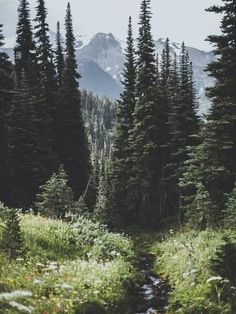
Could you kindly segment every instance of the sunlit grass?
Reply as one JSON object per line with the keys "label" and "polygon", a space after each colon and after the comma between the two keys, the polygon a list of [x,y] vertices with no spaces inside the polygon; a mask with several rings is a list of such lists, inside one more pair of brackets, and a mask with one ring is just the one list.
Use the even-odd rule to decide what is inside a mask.
{"label": "sunlit grass", "polygon": [[[92,304],[96,311],[101,310],[111,313],[119,313],[120,306],[125,303],[126,295],[129,288],[136,279],[136,274],[132,264],[134,253],[132,242],[122,235],[110,233],[98,224],[81,217],[75,225],[60,221],[31,215],[24,215],[21,219],[21,226],[26,249],[23,257],[11,262],[7,261],[2,254],[0,258],[0,292],[27,291],[33,296],[21,300],[20,305],[28,307],[29,312],[33,309],[33,313],[47,314],[56,313],[80,313],[80,308],[86,304]],[[15,313],[13,308],[8,304],[0,302],[0,311],[7,308],[10,313]]]}
{"label": "sunlit grass", "polygon": [[220,277],[215,276],[211,266],[212,262],[217,250],[223,242],[223,238],[227,232],[208,230],[200,232],[192,231],[169,233],[164,241],[160,243],[156,243],[152,245],[151,250],[156,256],[155,270],[167,278],[172,286],[173,292],[170,298],[170,304],[169,313],[197,314],[206,313],[212,314],[216,313],[220,314],[227,313],[231,313],[230,306],[221,301],[216,292],[217,286],[217,280],[221,280]]}

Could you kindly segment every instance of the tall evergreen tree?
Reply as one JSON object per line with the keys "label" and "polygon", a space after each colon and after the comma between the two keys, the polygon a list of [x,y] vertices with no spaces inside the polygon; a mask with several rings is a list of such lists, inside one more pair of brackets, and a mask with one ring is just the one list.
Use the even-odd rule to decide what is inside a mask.
{"label": "tall evergreen tree", "polygon": [[[47,16],[47,11],[45,7],[45,0],[38,0],[36,9],[35,28],[36,55],[37,59],[37,70],[39,75],[40,87],[40,91],[37,96],[41,98],[41,106],[37,108],[38,124],[38,128],[40,129],[39,152],[39,156],[42,168],[45,174],[45,180],[52,174],[52,169],[57,167],[53,163],[52,147],[53,143],[54,125],[54,120],[56,101],[56,79],[53,61],[53,54],[49,36],[49,27],[46,20]],[[55,163],[55,156],[54,161]]]}
{"label": "tall evergreen tree", "polygon": [[78,197],[82,195],[86,188],[90,172],[90,162],[88,144],[83,120],[81,112],[81,96],[78,87],[78,80],[80,76],[77,71],[77,68],[75,52],[75,39],[73,33],[73,28],[70,4],[68,4],[65,23],[66,29],[66,47],[65,68],[63,76],[63,82],[61,90],[61,97],[56,114],[57,114],[56,149],[60,162],[64,165],[65,170],[69,177],[69,183],[73,189],[74,193]]}
{"label": "tall evergreen tree", "polygon": [[130,167],[131,151],[129,143],[129,136],[133,126],[133,116],[136,100],[135,86],[136,80],[135,57],[133,33],[132,28],[132,21],[130,16],[129,21],[126,54],[126,60],[123,73],[123,92],[117,108],[116,121],[113,150],[112,167],[112,182],[113,190],[111,203],[112,202],[113,211],[112,216],[116,216],[120,223],[124,222],[128,224],[132,222],[132,214],[129,213],[127,207],[127,189],[130,172],[129,173]]}
{"label": "tall evergreen tree", "polygon": [[174,57],[170,56],[169,41],[167,40],[166,44],[166,48],[163,52],[162,63],[161,79],[161,84],[160,88],[162,97],[163,107],[163,135],[161,149],[162,147],[162,174],[161,181],[160,204],[160,209],[161,217],[164,219],[170,218],[174,213],[175,206],[173,206],[173,202],[175,203],[176,200],[173,201],[173,187],[171,181],[171,174],[174,168],[175,170],[175,165],[172,164],[171,157],[174,149],[172,141],[172,130],[171,123],[173,116],[174,109],[179,102],[179,78],[177,58],[175,54]]}
{"label": "tall evergreen tree", "polygon": [[[211,76],[215,78],[216,82],[214,86],[207,91],[212,101],[212,105],[202,132],[202,143],[198,146],[193,163],[198,164],[198,179],[208,194],[212,204],[211,213],[207,221],[209,225],[213,220],[215,224],[223,218],[227,197],[233,190],[236,179],[236,140],[235,136],[236,132],[236,93],[235,91],[236,81],[236,4],[234,0],[223,0],[222,6],[213,6],[207,11],[223,14],[221,25],[222,35],[217,35],[209,36],[208,40],[216,46],[215,53],[218,59],[210,64],[207,69]],[[187,200],[188,206],[186,207],[188,217],[194,210],[194,199],[199,197],[199,192],[194,188],[198,183],[194,182],[193,189],[188,193],[184,193],[183,202]],[[186,177],[189,173],[189,169],[186,175]]]}
{"label": "tall evergreen tree", "polygon": [[35,109],[36,106],[41,106],[41,99],[33,95],[32,89],[29,85],[28,81],[22,76],[21,87],[16,89],[14,92],[13,102],[9,120],[10,131],[9,136],[9,164],[11,172],[11,205],[21,208],[28,208],[32,203],[39,187],[45,180],[39,156],[39,147],[40,131],[37,124],[37,117]]}
{"label": "tall evergreen tree", "polygon": [[103,157],[101,160],[99,172],[99,176],[98,191],[95,209],[95,214],[103,223],[107,224],[111,227],[115,220],[115,225],[117,222],[117,220],[112,217],[110,210],[109,201],[110,203],[109,193],[111,190],[109,187],[109,183],[108,164],[108,160]]}
{"label": "tall evergreen tree", "polygon": [[[169,193],[170,197],[169,198],[170,203],[169,206],[171,208],[172,214],[177,214],[180,207],[180,200],[179,181],[182,176],[185,162],[188,158],[188,148],[197,144],[195,135],[197,134],[199,129],[197,113],[196,112],[196,101],[194,88],[192,66],[185,46],[183,42],[182,46],[182,50],[180,58],[180,64],[179,85],[177,82],[176,75],[176,65],[174,65],[173,74],[173,85],[172,83],[174,101],[171,109],[168,122],[170,133],[170,141],[169,145],[170,157],[167,165]],[[177,87],[173,86],[177,84]]]}
{"label": "tall evergreen tree", "polygon": [[15,67],[17,83],[19,86],[21,82],[23,74],[28,79],[31,84],[35,84],[36,74],[36,68],[35,45],[33,39],[32,30],[30,16],[29,5],[28,0],[20,0],[18,11],[18,21],[16,35],[16,45],[14,50],[15,56]]}
{"label": "tall evergreen tree", "polygon": [[156,68],[155,47],[151,32],[151,19],[150,0],[143,0],[141,4],[140,22],[137,53],[137,94],[136,92],[137,101],[134,112],[134,123],[130,138],[130,142],[133,152],[133,163],[132,172],[130,180],[129,205],[136,215],[136,220],[140,223],[145,225],[155,223],[158,216],[158,199],[160,179],[160,154],[159,150],[160,144],[160,136],[159,105],[157,100],[156,83],[157,85]]}
{"label": "tall evergreen tree", "polygon": [[[7,54],[0,51],[0,153],[0,199],[6,201],[7,179],[7,158],[8,136],[8,117],[11,104],[12,96],[11,91],[13,87],[13,67],[11,63]],[[2,31],[2,26],[0,23],[0,49],[4,44],[4,37]]]}
{"label": "tall evergreen tree", "polygon": [[205,158],[203,167],[204,171],[204,183],[212,199],[220,212],[223,209],[226,201],[226,195],[232,192],[236,178],[236,136],[236,93],[235,89],[236,83],[236,4],[234,0],[223,0],[222,6],[213,6],[207,11],[223,14],[221,25],[222,34],[217,36],[215,35],[208,37],[208,40],[216,46],[215,53],[218,57],[216,61],[210,64],[207,69],[212,77],[216,78],[216,84],[207,91],[213,103],[207,119],[208,121],[204,137],[202,148]]}
{"label": "tall evergreen tree", "polygon": [[57,22],[57,29],[56,42],[57,46],[56,51],[56,57],[55,64],[56,62],[57,80],[58,86],[60,87],[62,86],[64,67],[65,65],[63,51],[62,42],[62,38],[60,28],[60,24],[61,23]]}

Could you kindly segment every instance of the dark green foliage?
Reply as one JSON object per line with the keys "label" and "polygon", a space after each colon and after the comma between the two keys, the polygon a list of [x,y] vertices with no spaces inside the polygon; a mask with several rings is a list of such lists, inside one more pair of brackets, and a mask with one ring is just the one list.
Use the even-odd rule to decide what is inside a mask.
{"label": "dark green foliage", "polygon": [[224,222],[225,226],[234,229],[236,226],[236,186],[235,186],[233,191],[232,192],[229,196],[227,201],[226,208],[224,212]]}
{"label": "dark green foliage", "polygon": [[55,156],[52,155],[52,147],[54,140],[54,130],[56,98],[56,79],[53,61],[53,53],[49,38],[49,27],[46,21],[47,13],[44,0],[38,0],[37,2],[35,24],[35,34],[37,66],[37,72],[39,76],[38,78],[40,82],[40,91],[37,96],[41,98],[41,105],[37,112],[38,122],[38,127],[40,131],[40,162],[45,173],[45,178],[48,178],[52,174],[52,170],[56,168],[55,162],[56,164]]}
{"label": "dark green foliage", "polygon": [[77,79],[80,77],[77,71],[75,52],[75,39],[73,33],[72,19],[70,5],[68,4],[66,16],[66,49],[65,68],[63,76],[63,82],[60,93],[61,95],[56,114],[56,135],[55,150],[61,163],[63,164],[69,177],[69,183],[77,197],[81,196],[84,192],[86,188],[90,173],[90,162],[88,144],[81,112],[81,96],[78,87],[78,83]]}
{"label": "dark green foliage", "polygon": [[47,15],[47,11],[45,7],[45,3],[44,0],[39,0],[36,8],[36,15],[35,22],[36,24],[34,28],[36,33],[34,35],[36,43],[36,53],[38,69],[40,75],[42,87],[48,92],[52,93],[52,88],[55,87],[54,72],[53,57],[53,53],[49,37],[49,27],[46,21]]}
{"label": "dark green foliage", "polygon": [[6,211],[4,215],[5,217],[5,225],[2,233],[2,237],[0,246],[1,250],[8,259],[14,259],[21,255],[22,253],[23,245],[21,232],[19,215],[18,214],[17,210],[13,209],[6,209]]}
{"label": "dark green foliage", "polygon": [[[236,44],[235,46],[236,5],[235,1],[229,0],[224,0],[222,6],[209,8],[209,11],[223,14],[223,18],[221,22],[222,35],[214,36],[209,36],[208,40],[216,46],[215,53],[218,57],[216,61],[210,64],[207,69],[216,80],[215,85],[207,91],[213,103],[202,131],[202,142],[197,149],[194,163],[198,165],[198,179],[204,187],[204,189],[209,194],[210,200],[213,205],[212,210],[212,216],[214,216],[214,221],[220,223],[223,217],[223,211],[227,201],[227,197],[233,190],[236,179],[236,136],[236,95],[235,91],[236,81]],[[194,210],[192,203],[192,211]]]}
{"label": "dark green foliage", "polygon": [[113,134],[113,130],[115,122],[115,116],[116,108],[115,103],[111,102],[108,98],[95,96],[92,92],[82,91],[81,96],[81,107],[86,128],[89,142],[90,146],[91,154],[100,158],[103,156],[109,157],[111,152],[111,146]]}
{"label": "dark green foliage", "polygon": [[57,22],[57,28],[56,43],[57,45],[55,62],[56,66],[57,74],[57,82],[59,86],[60,87],[61,87],[63,78],[64,67],[65,65],[63,51],[62,42],[62,38],[60,30],[60,24],[61,23]]}
{"label": "dark green foliage", "polygon": [[235,242],[231,239],[229,237],[225,237],[224,240],[223,244],[219,247],[216,253],[216,255],[212,261],[212,268],[215,273],[225,279],[228,279],[232,284],[236,285],[236,242]]}
{"label": "dark green foliage", "polygon": [[175,60],[170,70],[169,97],[170,106],[168,119],[169,137],[168,149],[167,153],[166,176],[168,205],[167,214],[169,210],[169,215],[178,214],[180,207],[180,201],[179,180],[183,173],[184,162],[189,158],[188,156],[189,148],[198,144],[196,133],[197,134],[199,130],[198,118],[196,112],[196,100],[193,82],[193,77],[192,68],[184,43],[182,46],[182,52],[180,57],[179,72],[178,74],[176,61]]}
{"label": "dark green foliage", "polygon": [[158,110],[159,110],[156,92],[156,85],[157,81],[156,72],[156,63],[154,42],[151,33],[151,21],[150,0],[143,0],[141,4],[140,23],[137,53],[137,79],[136,86],[137,90],[136,94],[137,100],[133,117],[134,118],[133,127],[130,137],[130,144],[132,148],[132,160],[133,164],[130,182],[129,204],[130,210],[134,212],[136,217],[134,221],[138,222],[144,225],[149,225],[155,223],[158,216],[158,194],[160,178],[160,151],[159,153],[160,139],[159,119]]}
{"label": "dark green foliage", "polygon": [[17,35],[16,42],[15,51],[14,49],[15,55],[15,67],[17,83],[20,86],[22,79],[23,74],[30,81],[32,85],[35,85],[36,73],[36,64],[35,45],[33,41],[32,29],[31,25],[28,0],[20,0],[18,11],[18,21],[16,35]]}
{"label": "dark green foliage", "polygon": [[224,241],[219,248],[218,248],[214,258],[211,261],[211,267],[213,272],[219,276],[223,279],[220,281],[216,282],[217,288],[216,292],[218,299],[219,297],[218,291],[221,291],[220,297],[221,303],[230,304],[230,313],[235,313],[236,309],[236,302],[235,298],[236,294],[235,288],[236,290],[236,244],[235,240],[227,236],[222,240]]}
{"label": "dark green foliage", "polygon": [[73,193],[71,189],[68,185],[68,177],[64,170],[62,166],[61,166],[57,174],[55,172],[52,176],[44,185],[40,187],[40,192],[37,196],[35,205],[37,212],[41,213],[49,217],[65,218],[66,213],[74,212],[75,206],[73,197]]}
{"label": "dark green foliage", "polygon": [[111,191],[109,184],[109,167],[108,162],[104,157],[101,161],[99,175],[99,182],[97,195],[97,199],[95,209],[95,214],[101,222],[111,225],[112,225],[113,221],[117,221],[117,217],[115,217],[111,214],[109,205],[109,195]]}
{"label": "dark green foliage", "polygon": [[128,224],[132,223],[133,218],[133,213],[129,211],[129,209],[127,205],[128,201],[127,195],[128,191],[127,187],[129,182],[131,162],[132,152],[130,147],[129,138],[133,125],[133,115],[136,102],[136,92],[135,88],[136,80],[135,57],[134,44],[132,29],[132,22],[130,17],[129,21],[126,54],[126,61],[124,66],[123,79],[123,93],[121,94],[121,98],[117,105],[116,123],[113,143],[112,166],[112,194],[110,198],[113,213],[111,214],[116,216],[120,224]]}
{"label": "dark green foliage", "polygon": [[221,24],[222,34],[217,36],[209,36],[208,40],[216,46],[215,53],[219,58],[208,66],[208,70],[212,76],[216,79],[216,83],[213,87],[209,89],[208,93],[212,100],[213,104],[208,117],[208,123],[203,144],[203,150],[205,154],[204,175],[206,186],[214,202],[220,211],[223,208],[226,200],[225,193],[231,193],[233,189],[236,178],[236,165],[235,161],[236,157],[236,93],[235,89],[236,83],[236,45],[235,41],[236,35],[236,3],[232,0],[224,0],[222,6],[218,7],[213,6],[208,11],[216,13],[222,13],[223,17]]}
{"label": "dark green foliage", "polygon": [[[7,196],[7,165],[7,157],[8,135],[8,117],[12,99],[12,93],[11,93],[13,86],[13,67],[9,59],[8,55],[3,52],[0,52],[0,153],[0,200],[6,200]],[[0,49],[4,44],[4,37],[2,31],[2,26],[0,23]]]}
{"label": "dark green foliage", "polygon": [[32,89],[29,85],[28,81],[22,79],[20,89],[15,89],[14,94],[13,103],[9,121],[10,130],[9,139],[9,162],[11,173],[11,204],[19,208],[28,208],[32,203],[39,187],[44,181],[44,170],[40,162],[40,131],[37,126],[37,111],[34,109],[41,106],[41,99],[34,96]]}
{"label": "dark green foliage", "polygon": [[9,145],[9,160],[11,183],[12,187],[10,204],[20,207],[25,208],[31,205],[40,185],[52,174],[53,165],[52,146],[53,139],[52,136],[52,117],[56,82],[54,79],[51,48],[48,35],[48,26],[46,22],[46,11],[43,1],[39,1],[37,9],[36,26],[35,25],[36,32],[35,36],[37,43],[35,44],[32,39],[31,25],[29,15],[29,5],[27,1],[21,0],[19,8],[19,18],[17,32],[17,41],[15,51],[16,61],[16,75],[17,81],[12,108],[9,121],[10,130]]}

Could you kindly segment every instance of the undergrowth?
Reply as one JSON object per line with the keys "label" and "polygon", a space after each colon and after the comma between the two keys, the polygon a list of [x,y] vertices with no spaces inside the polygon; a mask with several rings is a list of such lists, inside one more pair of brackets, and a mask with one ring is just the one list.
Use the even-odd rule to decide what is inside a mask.
{"label": "undergrowth", "polygon": [[[170,296],[168,313],[172,314],[176,313],[187,314],[229,314],[236,313],[235,294],[235,287],[233,282],[228,278],[219,273],[214,266],[216,262],[218,256],[223,256],[220,252],[227,244],[225,241],[226,236],[232,243],[235,242],[235,234],[231,231],[219,231],[207,230],[200,232],[195,231],[175,232],[170,232],[162,242],[157,242],[153,244],[150,250],[156,257],[155,271],[168,279],[173,289]],[[223,269],[226,260],[221,260],[220,262]],[[230,262],[235,264],[236,260]]]}
{"label": "undergrowth", "polygon": [[[79,217],[73,224],[33,215],[21,215],[21,227],[25,248],[25,255],[13,261],[9,261],[2,254],[0,258],[0,313],[37,313],[41,314],[66,313],[99,313],[125,313],[130,312],[127,296],[128,291],[136,280],[136,275],[133,265],[135,257],[132,242],[125,236],[108,232],[105,227],[84,217]],[[0,229],[4,226],[2,222]]]}

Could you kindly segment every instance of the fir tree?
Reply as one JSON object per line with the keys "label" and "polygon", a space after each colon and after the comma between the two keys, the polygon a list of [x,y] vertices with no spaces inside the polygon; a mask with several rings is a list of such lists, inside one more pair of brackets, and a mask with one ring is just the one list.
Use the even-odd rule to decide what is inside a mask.
{"label": "fir tree", "polygon": [[17,35],[16,40],[16,45],[14,50],[15,56],[15,69],[16,73],[17,83],[20,87],[23,75],[31,82],[31,85],[35,85],[36,73],[36,68],[35,45],[33,39],[32,30],[30,17],[29,6],[28,0],[20,0],[18,11],[18,21],[16,35]]}
{"label": "fir tree", "polygon": [[123,78],[123,92],[117,108],[116,121],[112,160],[112,185],[113,189],[111,203],[112,201],[113,213],[110,215],[116,215],[117,219],[121,220],[127,224],[132,223],[132,213],[128,213],[127,204],[127,189],[130,172],[129,174],[130,167],[131,151],[129,143],[129,137],[133,124],[133,114],[136,100],[135,87],[136,80],[135,61],[135,56],[133,35],[132,28],[132,21],[130,16],[129,21],[126,54],[126,61],[124,67]]}
{"label": "fir tree", "polygon": [[156,71],[155,45],[151,33],[151,21],[150,0],[143,0],[141,4],[140,22],[137,52],[137,94],[136,92],[137,101],[134,112],[134,118],[133,127],[130,138],[130,143],[132,148],[133,154],[132,160],[133,164],[130,181],[129,194],[129,205],[134,213],[138,222],[145,225],[155,224],[158,217],[158,205],[160,177],[160,154],[159,149],[161,140],[159,114],[160,107],[157,98],[156,86],[157,82]]}
{"label": "fir tree", "polygon": [[101,161],[99,175],[99,180],[98,191],[97,200],[95,208],[95,214],[98,218],[101,221],[106,224],[108,224],[111,228],[113,225],[114,221],[117,222],[117,217],[112,216],[111,213],[109,205],[109,200],[110,202],[109,195],[110,190],[109,187],[109,176],[108,165],[108,161],[104,159],[104,156]]}
{"label": "fir tree", "polygon": [[23,244],[21,230],[20,225],[20,221],[19,216],[17,210],[13,209],[7,209],[6,218],[6,222],[3,230],[2,237],[1,245],[1,249],[9,260],[14,259],[21,255],[22,254]]}
{"label": "fir tree", "polygon": [[[7,188],[7,181],[8,177],[7,172],[7,158],[8,136],[8,117],[10,109],[12,99],[12,95],[11,91],[13,87],[13,67],[11,63],[7,54],[0,51],[0,153],[1,151],[0,158],[0,200],[6,200]],[[2,31],[2,26],[0,23],[0,49],[4,44],[4,37]]]}
{"label": "fir tree", "polygon": [[[169,152],[170,152],[169,160],[167,165],[169,197],[169,206],[174,214],[178,214],[180,207],[180,198],[179,181],[183,174],[184,170],[184,164],[188,158],[189,148],[198,144],[196,135],[199,129],[198,118],[196,112],[196,101],[193,80],[192,66],[187,52],[183,42],[180,60],[180,68],[179,79],[177,78],[176,69],[176,65],[174,64],[173,72],[173,87],[172,91],[174,100],[170,111],[168,123],[170,134]],[[174,86],[175,83],[178,86]]]}
{"label": "fir tree", "polygon": [[222,34],[217,36],[215,35],[208,37],[208,40],[216,46],[215,53],[218,57],[216,61],[210,64],[207,69],[212,77],[216,79],[215,85],[207,91],[213,103],[209,114],[207,118],[207,124],[202,147],[204,158],[203,165],[204,183],[212,199],[218,210],[215,214],[221,217],[220,211],[223,209],[227,198],[226,195],[232,192],[236,178],[236,136],[236,93],[235,89],[236,83],[236,15],[236,4],[234,0],[223,0],[222,6],[213,6],[207,11],[223,14],[221,25]]}
{"label": "fir tree", "polygon": [[75,204],[73,198],[73,193],[71,189],[68,185],[68,177],[64,170],[63,166],[61,166],[57,174],[55,172],[52,176],[45,184],[40,187],[40,193],[37,194],[36,202],[35,205],[38,212],[50,217],[65,218],[66,213],[73,212],[75,209]]}
{"label": "fir tree", "polygon": [[20,208],[26,208],[31,205],[33,201],[38,188],[45,179],[44,176],[44,172],[40,163],[39,154],[39,147],[38,143],[40,136],[37,126],[37,116],[35,110],[35,106],[40,106],[42,101],[35,96],[34,97],[32,89],[29,85],[30,85],[26,79],[22,78],[21,87],[14,91],[13,103],[9,120],[10,131],[9,136],[9,164],[11,172],[11,204]]}
{"label": "fir tree", "polygon": [[56,51],[56,61],[55,59],[57,74],[57,82],[59,87],[63,86],[62,85],[64,68],[65,65],[63,51],[62,42],[62,38],[60,30],[60,24],[61,23],[57,22],[57,29],[56,42],[57,46]]}
{"label": "fir tree", "polygon": [[75,39],[73,33],[72,17],[71,14],[70,4],[68,4],[65,23],[66,29],[66,45],[65,68],[63,75],[63,81],[60,100],[56,114],[57,123],[55,148],[60,161],[64,166],[69,178],[69,183],[75,193],[76,197],[80,197],[85,191],[90,173],[90,162],[88,144],[83,120],[81,112],[81,96],[78,87],[78,80],[80,76],[77,71],[77,68],[75,52]]}
{"label": "fir tree", "polygon": [[[235,1],[229,0],[224,0],[222,6],[212,6],[209,11],[223,14],[223,18],[221,23],[222,35],[214,36],[209,36],[209,41],[216,45],[215,54],[218,56],[217,60],[210,64],[207,69],[212,77],[216,78],[216,83],[212,88],[208,89],[208,93],[213,103],[207,118],[207,122],[203,129],[203,142],[198,146],[195,163],[199,163],[199,178],[205,189],[208,193],[212,204],[213,215],[216,221],[220,222],[224,215],[222,211],[225,207],[227,201],[227,197],[233,190],[236,179],[236,167],[235,163],[236,155],[236,141],[235,137],[236,131],[236,96],[235,92],[236,78],[235,74],[236,68],[236,45],[235,41],[236,9]],[[191,202],[188,208],[192,208]]]}
{"label": "fir tree", "polygon": [[46,21],[47,13],[44,0],[38,0],[38,4],[36,8],[35,29],[36,54],[37,60],[37,70],[39,75],[40,85],[40,91],[37,96],[41,98],[41,104],[40,108],[36,108],[38,119],[38,127],[40,131],[39,152],[39,158],[45,174],[45,179],[49,177],[52,173],[52,170],[56,168],[55,162],[56,164],[55,156],[53,156],[53,149],[55,121],[56,91],[56,79],[53,61],[53,54],[49,36],[49,27]]}
{"label": "fir tree", "polygon": [[[34,28],[36,33],[34,35],[36,43],[36,53],[38,68],[40,74],[42,86],[44,88],[51,89],[54,87],[54,66],[52,61],[53,59],[53,53],[49,37],[49,27],[46,20],[47,16],[47,11],[45,7],[45,0],[39,0],[36,8],[36,16],[35,20],[34,20],[36,24]],[[53,84],[53,86],[50,85],[50,83]]]}

